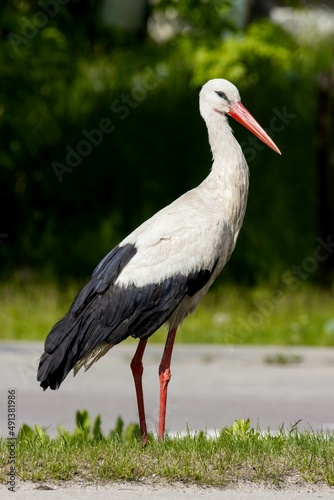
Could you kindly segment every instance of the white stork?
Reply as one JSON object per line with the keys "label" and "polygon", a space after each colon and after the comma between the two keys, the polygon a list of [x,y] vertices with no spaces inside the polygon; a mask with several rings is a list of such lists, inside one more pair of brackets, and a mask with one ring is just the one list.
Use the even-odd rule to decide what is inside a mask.
{"label": "white stork", "polygon": [[160,402],[158,432],[159,440],[164,437],[167,394],[167,388],[171,375],[170,368],[173,346],[177,329],[186,316],[194,310],[232,254],[243,220],[247,203],[249,170],[243,154],[228,123],[227,114],[236,119],[276,152],[281,153],[276,145],[241,103],[238,89],[226,79],[214,79],[207,82],[200,91],[200,112],[207,125],[213,160],[211,172],[198,187],[187,192],[141,225],[105,256],[95,269],[90,280],[74,300],[68,312],[52,329],[45,341],[45,349],[40,361],[37,378],[43,388],[57,389],[72,368],[75,373],[84,366],[86,370],[112,347],[130,336],[140,339],[130,366],[134,377],[141,433],[144,445],[147,441],[147,433],[142,386],[143,365],[142,360],[148,338],[165,322],[168,326],[167,339],[159,368],[160,388]]}

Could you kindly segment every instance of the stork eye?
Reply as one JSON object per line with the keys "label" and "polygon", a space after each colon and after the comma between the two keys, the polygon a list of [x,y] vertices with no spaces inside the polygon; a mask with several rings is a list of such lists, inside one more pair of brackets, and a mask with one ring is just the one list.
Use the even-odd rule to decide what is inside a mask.
{"label": "stork eye", "polygon": [[225,93],[221,91],[216,91],[216,93],[219,97],[224,99],[228,102],[230,102]]}

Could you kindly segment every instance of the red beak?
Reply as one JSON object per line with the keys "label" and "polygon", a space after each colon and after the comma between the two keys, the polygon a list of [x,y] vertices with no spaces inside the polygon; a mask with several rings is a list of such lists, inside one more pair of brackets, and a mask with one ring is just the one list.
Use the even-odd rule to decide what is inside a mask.
{"label": "red beak", "polygon": [[269,136],[248,111],[242,104],[240,101],[230,107],[229,115],[231,116],[249,130],[257,137],[268,146],[273,150],[279,154],[282,154],[278,148]]}

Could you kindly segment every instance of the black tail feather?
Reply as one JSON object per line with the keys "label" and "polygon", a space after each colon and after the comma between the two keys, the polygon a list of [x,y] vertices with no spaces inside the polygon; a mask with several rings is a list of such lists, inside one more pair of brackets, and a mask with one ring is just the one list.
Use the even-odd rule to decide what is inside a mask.
{"label": "black tail feather", "polygon": [[78,347],[75,342],[77,335],[78,319],[66,314],[52,329],[45,342],[45,351],[40,359],[37,376],[37,379],[44,390],[49,387],[54,390],[59,388],[62,382],[74,366],[78,359]]}

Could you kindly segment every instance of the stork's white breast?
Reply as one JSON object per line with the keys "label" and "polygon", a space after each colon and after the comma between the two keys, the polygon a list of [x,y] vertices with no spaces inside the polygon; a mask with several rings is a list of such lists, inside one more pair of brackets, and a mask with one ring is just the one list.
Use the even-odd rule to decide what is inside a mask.
{"label": "stork's white breast", "polygon": [[211,205],[204,203],[194,190],[187,193],[146,221],[119,244],[122,245],[130,243],[135,245],[137,252],[118,277],[116,284],[123,286],[134,284],[138,286],[144,286],[150,283],[158,283],[169,277],[180,273],[185,276],[195,271],[207,269],[211,270],[219,258],[220,270],[228,258],[234,246],[234,240],[231,229],[223,214],[219,212]]}

